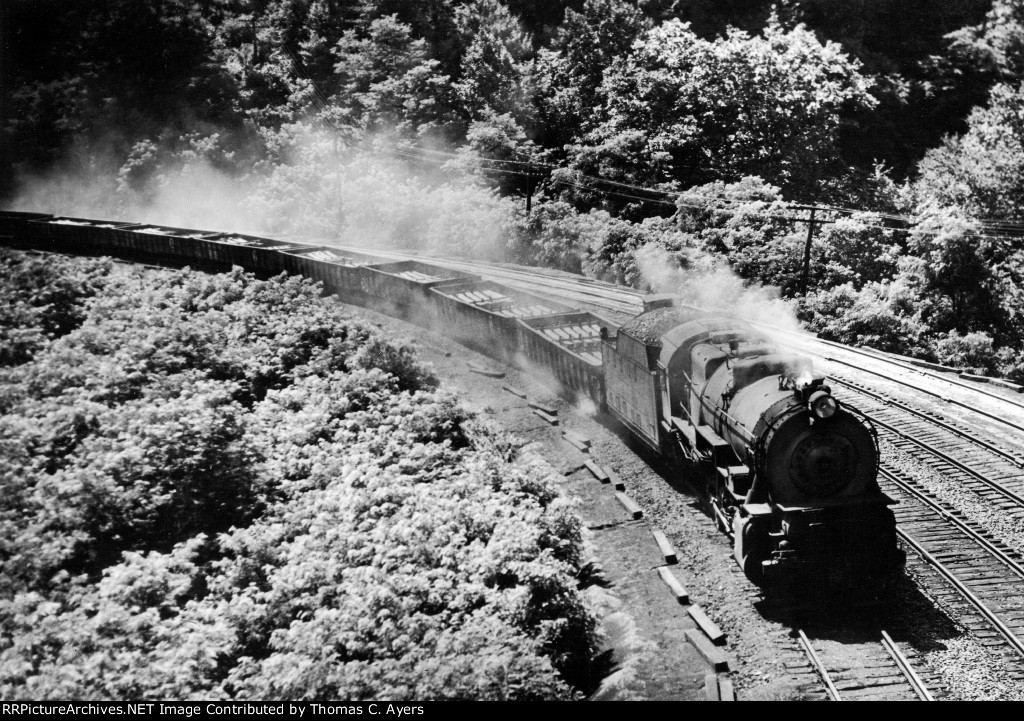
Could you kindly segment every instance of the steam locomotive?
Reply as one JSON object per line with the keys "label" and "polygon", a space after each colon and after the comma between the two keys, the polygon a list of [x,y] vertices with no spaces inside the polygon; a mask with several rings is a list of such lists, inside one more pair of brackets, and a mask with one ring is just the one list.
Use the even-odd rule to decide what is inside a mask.
{"label": "steam locomotive", "polygon": [[720,529],[733,537],[735,559],[750,579],[778,594],[800,595],[807,592],[809,578],[817,588],[864,597],[862,591],[884,589],[906,558],[896,541],[892,501],[877,485],[879,455],[876,433],[866,417],[835,399],[824,377],[815,374],[809,358],[780,350],[765,335],[739,319],[668,305],[648,304],[648,310],[604,339],[606,406],[638,438],[661,454],[683,457],[700,470],[711,510]]}
{"label": "steam locomotive", "polygon": [[782,351],[762,333],[740,319],[682,306],[672,297],[650,296],[644,302],[644,312],[620,326],[602,317],[439,265],[416,261],[393,261],[327,246],[230,233],[0,211],[0,241],[19,247],[97,255],[220,271],[238,265],[263,277],[285,272],[306,275],[345,301],[375,308],[444,331],[458,341],[501,360],[543,370],[555,377],[568,395],[589,398],[655,452],[690,465],[706,489],[711,512],[722,531],[733,537],[735,559],[749,578],[772,594],[794,594],[821,587],[841,592],[883,586],[905,560],[896,540],[892,502],[876,484],[879,454],[875,432],[866,418],[834,397],[824,378],[815,374],[808,358]]}

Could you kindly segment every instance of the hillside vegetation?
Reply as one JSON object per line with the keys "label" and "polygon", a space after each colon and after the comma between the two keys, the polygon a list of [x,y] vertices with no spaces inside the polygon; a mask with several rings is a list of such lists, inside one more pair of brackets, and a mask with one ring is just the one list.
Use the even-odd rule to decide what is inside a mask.
{"label": "hillside vegetation", "polygon": [[[1020,0],[751,0],[743,3],[706,0],[217,0],[213,2],[102,0],[39,0],[0,8],[7,47],[0,83],[13,89],[0,134],[0,197],[27,209],[265,232],[299,232],[552,266],[646,288],[671,291],[729,268],[747,282],[774,287],[810,328],[831,339],[869,344],[1024,381],[1024,299],[1021,295],[1024,182],[1024,2]],[[807,281],[802,269],[809,203],[818,207]],[[666,288],[653,271],[667,268],[682,270]]]}
{"label": "hillside vegetation", "polygon": [[259,282],[239,269],[216,277],[185,271],[130,270],[106,261],[41,259],[5,252],[0,257],[4,317],[0,318],[0,524],[0,698],[566,699],[576,696],[595,645],[594,620],[576,587],[582,545],[579,520],[555,489],[549,466],[521,460],[505,435],[486,428],[438,389],[431,371],[416,361],[412,349],[345,315],[306,280],[282,277]]}

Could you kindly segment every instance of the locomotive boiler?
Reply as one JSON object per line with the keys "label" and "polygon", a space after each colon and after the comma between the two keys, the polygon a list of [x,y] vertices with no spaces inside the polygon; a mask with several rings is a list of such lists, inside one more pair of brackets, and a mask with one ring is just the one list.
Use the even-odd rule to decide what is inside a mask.
{"label": "locomotive boiler", "polygon": [[652,308],[620,328],[616,338],[604,337],[607,408],[638,437],[659,453],[685,458],[699,468],[712,512],[720,528],[733,537],[735,559],[752,581],[777,593],[799,593],[811,587],[843,592],[882,588],[905,558],[896,541],[892,501],[878,488],[877,479],[879,454],[875,432],[866,418],[834,397],[823,376],[816,375],[808,357],[783,351],[750,325],[736,319],[670,306]]}

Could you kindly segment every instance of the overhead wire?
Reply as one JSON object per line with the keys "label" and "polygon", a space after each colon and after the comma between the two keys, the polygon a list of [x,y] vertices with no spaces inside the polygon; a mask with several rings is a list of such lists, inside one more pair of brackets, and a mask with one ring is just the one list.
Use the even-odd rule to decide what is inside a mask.
{"label": "overhead wire", "polygon": [[[555,178],[553,182],[584,191],[669,207],[688,207],[693,209],[730,214],[744,213],[785,222],[809,222],[808,218],[760,211],[751,208],[752,203],[728,198],[714,198],[715,205],[683,201],[684,192],[671,191],[625,183],[587,174],[563,166],[541,165],[569,171],[572,177],[623,188],[640,190],[663,198],[649,198],[585,184],[562,177]],[[482,163],[512,163],[517,165],[536,166],[526,161],[466,156],[410,146],[405,146],[403,156],[411,159],[431,161],[437,159],[426,156],[434,156],[460,160],[464,167],[507,175],[517,175],[524,178],[525,172],[499,168]],[[862,214],[905,223],[910,227],[917,222],[913,217],[867,210],[829,206],[813,206],[817,210],[845,215]],[[927,230],[913,227],[895,228],[889,225],[867,222],[861,218],[862,223],[870,227],[919,235],[937,236],[945,232],[940,230]],[[1005,240],[1013,236],[984,233],[970,233],[971,237],[996,240]],[[808,209],[812,206],[801,204],[788,204],[790,209]],[[815,223],[829,222],[820,217]],[[731,204],[736,207],[724,207],[720,204]]]}
{"label": "overhead wire", "polygon": [[[788,222],[811,222],[810,218],[801,218],[773,213],[761,213],[751,210],[752,203],[723,197],[713,198],[714,205],[683,199],[687,192],[644,186],[587,174],[578,170],[537,160],[519,160],[511,158],[490,158],[483,156],[471,156],[415,146],[405,146],[401,155],[409,159],[431,160],[430,156],[460,161],[460,165],[488,172],[530,178],[536,168],[540,177],[557,170],[567,171],[576,180],[569,180],[563,175],[554,179],[555,183],[590,192],[651,204],[734,214],[740,212],[755,213],[763,217]],[[290,61],[294,74],[308,83],[310,103],[315,111],[311,118],[324,131],[338,131],[337,125],[326,123],[323,117],[332,107],[331,101],[302,70],[304,63],[289,49],[279,48]],[[789,203],[790,210],[810,209],[842,215],[868,215],[878,219],[901,223],[911,226],[917,225],[920,220],[912,216],[854,208],[796,203]],[[1018,222],[1007,219],[981,219],[974,222],[989,233],[971,233],[972,237],[997,240],[1004,240],[1024,237],[1024,221]],[[859,220],[868,226],[920,235],[942,235],[942,230],[931,231],[913,227],[899,228],[868,222],[863,217]],[[645,197],[576,182],[580,180],[640,192],[659,197]],[[497,166],[523,167],[526,171],[508,170]],[[831,222],[818,218],[815,223]],[[721,204],[736,206],[731,208]]]}

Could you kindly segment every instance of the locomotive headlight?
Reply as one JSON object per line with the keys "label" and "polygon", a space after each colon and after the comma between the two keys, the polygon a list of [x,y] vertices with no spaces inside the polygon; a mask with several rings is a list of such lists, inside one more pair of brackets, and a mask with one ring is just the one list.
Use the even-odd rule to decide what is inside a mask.
{"label": "locomotive headlight", "polygon": [[808,408],[815,416],[821,419],[827,419],[834,415],[838,407],[837,401],[827,392],[820,390],[811,394],[808,400]]}

